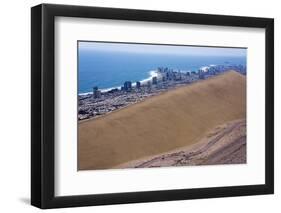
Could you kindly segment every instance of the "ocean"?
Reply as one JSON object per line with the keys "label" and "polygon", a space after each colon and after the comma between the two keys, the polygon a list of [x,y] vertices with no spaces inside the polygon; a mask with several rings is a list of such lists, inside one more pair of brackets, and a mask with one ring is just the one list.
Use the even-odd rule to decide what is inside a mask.
{"label": "ocean", "polygon": [[149,54],[143,53],[114,52],[102,51],[85,51],[79,50],[78,59],[78,72],[79,94],[91,92],[94,86],[98,86],[99,89],[104,90],[111,88],[120,87],[126,81],[133,81],[131,82],[141,81],[150,77],[153,72],[150,72],[160,67],[165,67],[182,70],[183,71],[197,71],[202,67],[213,65],[241,65],[246,66],[246,56],[216,56],[214,55],[210,56],[202,55],[158,54],[153,53]]}

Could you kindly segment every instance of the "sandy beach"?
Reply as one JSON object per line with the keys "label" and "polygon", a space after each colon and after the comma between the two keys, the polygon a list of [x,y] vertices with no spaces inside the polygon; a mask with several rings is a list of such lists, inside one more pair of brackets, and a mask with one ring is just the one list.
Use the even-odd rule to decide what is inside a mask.
{"label": "sandy beach", "polygon": [[[78,170],[105,169],[123,166],[129,163],[141,159],[147,162],[155,157],[174,150],[188,147],[195,144],[205,144],[201,141],[210,138],[208,134],[219,126],[239,120],[239,122],[246,118],[246,77],[234,71],[230,71],[206,80],[197,82],[191,85],[184,86],[164,93],[160,95],[151,97],[144,101],[93,120],[84,121],[79,123],[78,162]],[[223,161],[214,154],[216,150],[224,149],[226,153],[231,152],[225,147],[221,145],[219,149],[208,149],[209,156],[212,156],[197,164],[216,164]],[[243,144],[243,139],[239,142],[235,142],[226,138],[217,141],[229,141],[221,144],[230,144],[239,147],[236,143]],[[243,158],[243,150],[239,155]],[[234,159],[232,163],[238,163]],[[132,167],[138,167],[135,163]]]}

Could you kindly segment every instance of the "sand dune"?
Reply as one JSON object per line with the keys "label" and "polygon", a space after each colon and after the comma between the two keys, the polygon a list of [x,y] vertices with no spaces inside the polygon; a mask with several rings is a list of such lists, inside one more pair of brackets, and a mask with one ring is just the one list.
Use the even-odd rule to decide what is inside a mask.
{"label": "sand dune", "polygon": [[152,97],[142,102],[123,109],[100,118],[79,123],[78,162],[78,169],[82,170],[111,168],[120,164],[139,159],[147,156],[151,156],[189,145],[193,144],[202,138],[211,130],[217,126],[233,120],[246,118],[246,77],[234,71],[230,71],[223,74],[207,80],[202,81],[166,92],[158,96]]}
{"label": "sand dune", "polygon": [[203,165],[233,164],[239,164],[246,163],[246,120],[242,119],[226,123],[217,127],[211,131],[202,139],[194,144],[185,147],[181,147],[175,150],[165,153],[160,154],[155,156],[147,157],[116,166],[115,168],[145,168],[171,166],[180,166]]}

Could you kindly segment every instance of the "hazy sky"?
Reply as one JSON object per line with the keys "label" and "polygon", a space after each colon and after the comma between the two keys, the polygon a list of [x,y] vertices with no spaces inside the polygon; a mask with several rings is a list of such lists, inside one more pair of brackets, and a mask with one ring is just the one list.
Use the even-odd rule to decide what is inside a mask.
{"label": "hazy sky", "polygon": [[207,47],[183,46],[161,45],[136,44],[128,43],[115,43],[93,42],[79,42],[79,51],[91,51],[98,52],[96,51],[109,52],[118,52],[137,53],[144,54],[142,53],[153,54],[165,54],[196,55],[205,55],[212,56],[210,55],[219,56],[246,56],[247,49],[243,48],[229,48]]}

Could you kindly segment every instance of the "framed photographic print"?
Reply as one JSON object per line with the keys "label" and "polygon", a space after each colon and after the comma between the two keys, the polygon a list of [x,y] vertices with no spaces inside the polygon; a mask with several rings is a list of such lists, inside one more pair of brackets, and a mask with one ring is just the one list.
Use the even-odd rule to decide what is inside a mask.
{"label": "framed photographic print", "polygon": [[246,17],[108,8],[43,4],[31,8],[31,59],[32,127],[31,154],[31,204],[41,208],[52,208],[189,199],[268,194],[273,194],[274,187],[274,20],[269,18]]}

